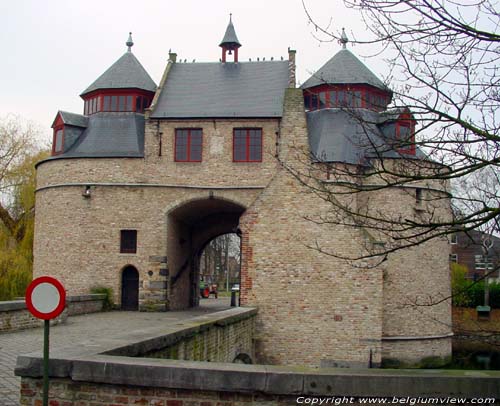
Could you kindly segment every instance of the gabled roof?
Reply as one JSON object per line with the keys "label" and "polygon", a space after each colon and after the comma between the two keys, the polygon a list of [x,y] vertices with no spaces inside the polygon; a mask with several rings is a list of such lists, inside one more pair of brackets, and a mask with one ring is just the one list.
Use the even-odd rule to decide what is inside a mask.
{"label": "gabled roof", "polygon": [[371,85],[385,91],[390,91],[384,83],[373,73],[353,54],[347,49],[342,49],[336,54],[301,86],[302,89],[305,89],[324,84],[366,84]]}
{"label": "gabled roof", "polygon": [[222,63],[174,63],[171,68],[154,110],[151,115],[152,118],[193,118],[256,117],[282,117],[285,90],[288,86],[288,61],[266,61],[264,62]]}
{"label": "gabled roof", "polygon": [[234,45],[241,46],[237,37],[231,18],[230,17],[230,21],[228,25],[224,36],[223,39],[219,45],[219,46],[230,45]]}
{"label": "gabled roof", "polygon": [[86,89],[82,92],[80,96],[84,96],[86,94],[99,89],[112,89],[135,88],[153,92],[156,91],[156,85],[150,76],[134,55],[129,51],[123,55],[94,82]]}
{"label": "gabled roof", "polygon": [[382,123],[390,121],[394,121],[398,120],[401,116],[402,115],[407,114],[411,116],[409,117],[413,117],[413,116],[408,108],[402,107],[397,107],[399,108],[395,108],[378,113],[380,114],[380,118],[379,123]]}
{"label": "gabled roof", "polygon": [[54,121],[52,125],[53,128],[59,116],[62,120],[65,125],[69,125],[77,127],[86,128],[88,123],[88,117],[84,115],[78,114],[62,111],[58,111],[58,112]]}

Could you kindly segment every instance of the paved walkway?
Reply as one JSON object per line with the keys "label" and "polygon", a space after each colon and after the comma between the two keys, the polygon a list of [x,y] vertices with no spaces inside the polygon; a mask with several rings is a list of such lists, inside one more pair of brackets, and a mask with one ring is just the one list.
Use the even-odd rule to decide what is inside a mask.
{"label": "paved walkway", "polygon": [[[180,320],[222,310],[229,308],[229,297],[219,299],[202,299],[200,307],[191,310],[160,313],[126,312],[117,311],[70,317],[65,324],[52,326],[50,330],[50,354],[57,354],[57,348],[70,345],[76,345],[80,343],[91,344],[95,338],[106,337],[121,333],[125,330],[129,332],[140,331],[153,325],[156,326],[161,323],[170,323]],[[0,406],[18,406],[20,378],[13,375],[17,357],[20,354],[43,350],[43,328],[37,328],[15,332],[0,334]]]}

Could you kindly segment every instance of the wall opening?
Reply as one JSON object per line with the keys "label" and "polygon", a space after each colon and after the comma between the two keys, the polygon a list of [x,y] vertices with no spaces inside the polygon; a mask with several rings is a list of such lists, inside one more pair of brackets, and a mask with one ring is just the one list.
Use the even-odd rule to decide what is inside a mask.
{"label": "wall opening", "polygon": [[190,201],[169,212],[167,218],[167,252],[171,281],[168,293],[169,297],[170,309],[183,309],[199,305],[200,295],[200,264],[202,255],[205,248],[214,238],[227,234],[239,234],[238,226],[240,217],[246,209],[242,206],[233,202],[212,197]]}
{"label": "wall opening", "polygon": [[237,233],[227,233],[214,238],[208,242],[202,250],[199,261],[200,287],[200,296],[205,299],[213,294],[216,298],[220,292],[230,292],[234,287],[239,289],[240,283],[240,267],[241,239]]}
{"label": "wall opening", "polygon": [[121,302],[121,306],[122,310],[134,311],[138,311],[139,299],[139,274],[136,268],[132,266],[128,266],[123,269],[122,274],[122,283]]}

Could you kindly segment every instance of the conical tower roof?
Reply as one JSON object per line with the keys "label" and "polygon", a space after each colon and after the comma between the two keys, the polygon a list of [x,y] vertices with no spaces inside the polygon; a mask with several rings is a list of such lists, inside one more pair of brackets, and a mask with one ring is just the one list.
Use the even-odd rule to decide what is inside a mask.
{"label": "conical tower roof", "polygon": [[127,43],[129,50],[123,55],[95,81],[86,89],[80,94],[82,96],[98,89],[112,89],[135,88],[153,92],[156,91],[156,84],[141,64],[129,49],[133,44],[130,38]]}
{"label": "conical tower roof", "polygon": [[378,88],[384,91],[390,91],[384,83],[372,72],[353,54],[347,49],[342,49],[336,54],[301,86],[302,90],[324,84],[367,84]]}
{"label": "conical tower roof", "polygon": [[241,43],[239,41],[235,32],[235,29],[232,23],[232,16],[230,16],[230,20],[228,25],[224,36],[223,39],[219,45],[221,47],[231,45],[239,47],[241,47]]}

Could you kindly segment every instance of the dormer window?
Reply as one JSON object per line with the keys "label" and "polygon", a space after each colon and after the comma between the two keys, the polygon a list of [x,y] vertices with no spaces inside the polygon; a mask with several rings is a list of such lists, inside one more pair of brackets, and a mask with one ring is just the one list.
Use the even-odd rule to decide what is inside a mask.
{"label": "dormer window", "polygon": [[408,119],[403,120],[396,121],[395,131],[395,135],[399,146],[397,151],[403,154],[408,154],[415,155],[416,151],[415,140],[415,125],[413,121]]}
{"label": "dormer window", "polygon": [[52,155],[56,155],[62,153],[64,148],[64,129],[63,127],[59,127],[54,129],[53,142],[52,151]]}

